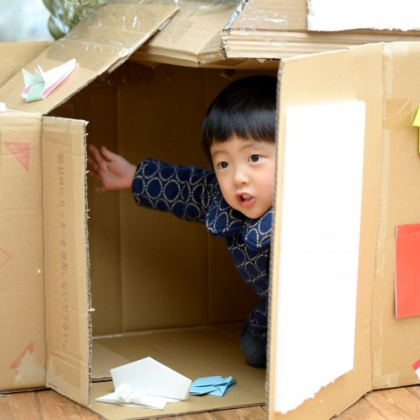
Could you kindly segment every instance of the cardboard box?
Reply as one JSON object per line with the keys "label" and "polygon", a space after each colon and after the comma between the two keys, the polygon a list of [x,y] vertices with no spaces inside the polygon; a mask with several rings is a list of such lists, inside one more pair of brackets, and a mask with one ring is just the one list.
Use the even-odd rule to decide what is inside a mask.
{"label": "cardboard box", "polygon": [[247,68],[260,65],[269,66],[271,61],[303,54],[332,51],[352,46],[378,42],[415,41],[419,39],[419,31],[377,30],[364,29],[347,31],[309,31],[307,23],[308,5],[306,0],[233,0],[211,3],[203,2],[183,2],[179,12],[163,31],[157,34],[148,42],[132,54],[131,60],[176,64],[195,67],[200,66],[208,67],[227,66],[239,68],[243,65]]}
{"label": "cardboard box", "polygon": [[[284,59],[279,66],[278,153],[275,230],[272,245],[272,258],[270,318],[270,361],[266,380],[265,371],[245,365],[237,342],[243,322],[255,298],[236,275],[222,242],[211,239],[203,227],[135,207],[130,194],[97,194],[86,176],[86,143],[103,144],[137,162],[148,155],[172,162],[199,165],[206,164],[197,140],[203,115],[212,98],[231,81],[254,72],[276,73],[276,61],[240,60],[202,64],[198,58],[195,66],[178,66],[142,56],[142,64],[127,60],[135,49],[179,11],[171,4],[109,3],[62,40],[54,43],[33,60],[31,45],[22,45],[15,70],[18,74],[0,88],[0,101],[7,103],[8,111],[0,114],[0,299],[3,339],[0,348],[0,390],[7,391],[49,387],[109,419],[140,418],[264,403],[268,387],[269,419],[326,420],[348,407],[365,393],[378,388],[402,386],[419,383],[411,366],[419,357],[418,317],[397,320],[394,316],[394,226],[418,221],[420,165],[417,150],[418,130],[411,125],[420,99],[420,89],[414,80],[420,59],[420,43],[380,44],[356,47],[330,53]],[[282,346],[279,327],[291,325],[278,295],[287,279],[279,268],[286,257],[283,247],[285,213],[289,204],[286,192],[300,180],[289,176],[287,161],[282,159],[288,147],[288,109],[356,101],[365,103],[363,175],[361,184],[360,243],[357,254],[358,279],[354,306],[354,340],[348,346],[355,352],[352,368],[284,415],[277,357]],[[162,413],[96,403],[95,398],[113,391],[108,369],[149,355],[192,379],[215,374],[232,375],[239,383],[224,398],[194,398],[170,406]],[[80,67],[55,91],[43,101],[23,103],[20,64],[31,72],[39,63],[45,70],[76,56]],[[342,199],[342,189],[331,190],[331,198]],[[127,30],[126,22],[148,22]],[[312,172],[307,179],[318,179],[318,174]]]}

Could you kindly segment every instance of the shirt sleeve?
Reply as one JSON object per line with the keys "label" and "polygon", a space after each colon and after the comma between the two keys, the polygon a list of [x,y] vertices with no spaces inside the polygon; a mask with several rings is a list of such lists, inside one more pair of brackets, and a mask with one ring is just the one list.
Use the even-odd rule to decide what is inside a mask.
{"label": "shirt sleeve", "polygon": [[190,221],[204,222],[217,181],[213,171],[199,168],[179,165],[174,165],[152,159],[146,159],[137,166],[132,186],[132,193],[137,204],[143,207],[171,213],[180,218]]}

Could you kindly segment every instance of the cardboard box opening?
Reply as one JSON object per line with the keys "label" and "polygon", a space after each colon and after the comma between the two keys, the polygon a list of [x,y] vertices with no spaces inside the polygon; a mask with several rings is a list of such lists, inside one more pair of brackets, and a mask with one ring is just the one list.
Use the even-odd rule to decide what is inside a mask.
{"label": "cardboard box opening", "polygon": [[[265,401],[265,371],[247,366],[240,350],[240,334],[246,317],[256,302],[256,296],[240,278],[228,254],[224,240],[211,238],[203,225],[180,220],[171,215],[137,207],[129,191],[100,194],[95,191],[95,181],[90,179],[88,185],[89,221],[89,243],[93,333],[92,376],[93,381],[109,379],[111,368],[149,356],[191,378],[216,375],[233,376],[238,382],[236,389],[224,398],[199,401],[210,408],[261,403]],[[163,64],[153,68],[132,62],[128,62],[106,77],[99,79],[52,112],[55,117],[87,120],[87,142],[118,152],[134,163],[148,157],[155,157],[167,162],[205,167],[209,166],[199,143],[201,123],[208,105],[218,92],[234,80],[257,72],[185,68]],[[104,405],[93,401],[97,397],[113,391],[111,382],[104,382],[93,385],[92,400],[95,411]],[[146,409],[147,417],[154,414]]]}

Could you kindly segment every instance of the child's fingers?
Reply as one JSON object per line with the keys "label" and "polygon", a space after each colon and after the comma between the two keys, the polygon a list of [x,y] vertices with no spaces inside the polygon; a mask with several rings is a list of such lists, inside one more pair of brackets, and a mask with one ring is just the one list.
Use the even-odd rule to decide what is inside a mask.
{"label": "child's fingers", "polygon": [[117,155],[114,153],[110,151],[104,146],[101,147],[101,152],[100,152],[102,157],[109,162],[113,161]]}
{"label": "child's fingers", "polygon": [[104,159],[103,158],[100,152],[94,145],[90,144],[88,147],[89,153],[87,157],[88,158],[88,162],[97,169],[98,167]]}
{"label": "child's fingers", "polygon": [[99,150],[92,144],[89,144],[88,147],[88,151],[93,155],[97,155],[99,154]]}

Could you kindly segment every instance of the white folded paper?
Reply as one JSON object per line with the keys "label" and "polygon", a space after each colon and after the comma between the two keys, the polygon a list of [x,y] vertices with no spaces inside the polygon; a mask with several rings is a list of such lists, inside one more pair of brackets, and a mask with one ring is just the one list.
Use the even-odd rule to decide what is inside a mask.
{"label": "white folded paper", "polygon": [[132,363],[110,370],[114,386],[115,392],[96,399],[96,401],[100,402],[155,409],[162,409],[170,402],[174,402],[187,399],[192,381],[184,376],[151,358],[151,356]]}
{"label": "white folded paper", "polygon": [[114,390],[115,392],[96,399],[96,401],[105,403],[116,404],[132,407],[139,407],[152,409],[163,410],[167,403],[180,401],[179,400],[162,397],[159,396],[147,395],[141,392],[135,390],[129,385],[124,383]]}

